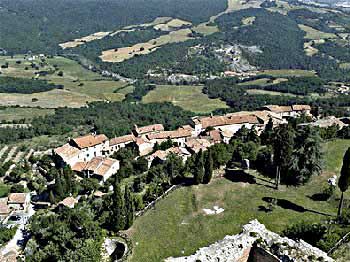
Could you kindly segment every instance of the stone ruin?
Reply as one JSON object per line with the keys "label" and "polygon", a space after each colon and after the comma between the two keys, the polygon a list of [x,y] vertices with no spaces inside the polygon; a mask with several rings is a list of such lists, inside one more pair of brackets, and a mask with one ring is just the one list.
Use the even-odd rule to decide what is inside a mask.
{"label": "stone ruin", "polygon": [[237,235],[227,236],[223,239],[207,247],[199,249],[195,254],[185,257],[172,258],[167,258],[165,262],[222,262],[226,261],[237,262],[253,262],[257,261],[272,262],[279,262],[277,261],[288,262],[321,261],[328,262],[335,261],[326,254],[326,253],[302,240],[296,241],[290,239],[279,235],[266,229],[267,228],[256,220],[254,220],[245,225],[244,224],[242,233]]}

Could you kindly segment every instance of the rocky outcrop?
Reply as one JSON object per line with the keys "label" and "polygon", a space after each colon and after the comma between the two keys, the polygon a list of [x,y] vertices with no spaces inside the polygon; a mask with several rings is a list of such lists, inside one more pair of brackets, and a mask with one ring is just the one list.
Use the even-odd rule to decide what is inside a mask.
{"label": "rocky outcrop", "polygon": [[259,260],[262,261],[324,261],[335,261],[324,252],[319,249],[314,247],[303,241],[295,241],[285,237],[282,237],[277,234],[266,229],[267,228],[256,220],[254,220],[244,226],[242,233],[237,235],[227,236],[223,239],[207,247],[201,248],[194,254],[188,257],[170,258],[166,259],[167,262],[194,262],[231,261],[244,262],[248,261],[248,258],[254,256],[264,256],[264,260]]}

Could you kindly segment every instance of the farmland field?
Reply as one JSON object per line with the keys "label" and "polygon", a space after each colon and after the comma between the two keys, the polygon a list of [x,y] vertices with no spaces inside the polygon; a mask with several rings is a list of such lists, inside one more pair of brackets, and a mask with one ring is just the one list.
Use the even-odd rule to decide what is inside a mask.
{"label": "farmland field", "polygon": [[287,96],[296,97],[296,95],[294,94],[288,93],[284,93],[276,91],[263,90],[259,89],[248,89],[247,92],[248,94],[255,95],[270,95],[275,96]]}
{"label": "farmland field", "polygon": [[[39,58],[32,61],[25,59],[23,55],[17,55],[12,58],[7,56],[0,56],[0,65],[7,63],[9,64],[8,68],[0,70],[3,76],[30,78],[37,77],[35,78],[46,80],[57,85],[64,85],[64,90],[55,90],[34,94],[27,95],[21,94],[3,94],[0,98],[0,105],[17,105],[29,107],[33,107],[54,108],[66,106],[71,107],[79,107],[84,106],[88,102],[103,100],[119,101],[123,100],[127,92],[119,93],[115,93],[115,90],[118,90],[127,85],[126,83],[102,77],[97,73],[91,71],[84,68],[75,61],[62,57],[57,56],[53,58],[45,58],[43,63]],[[39,71],[46,71],[51,73],[38,77],[35,73]],[[31,63],[41,65],[39,69],[32,68]],[[63,75],[59,77],[58,72],[62,71]],[[32,102],[32,99],[39,99],[35,102]],[[130,92],[133,90],[129,88]]]}
{"label": "farmland field", "polygon": [[41,116],[49,115],[54,113],[54,110],[50,109],[29,108],[10,107],[8,108],[0,108],[0,122],[3,121],[8,121],[24,119],[30,119]]}
{"label": "farmland field", "polygon": [[270,75],[276,77],[294,77],[292,76],[298,77],[302,77],[315,76],[316,72],[312,71],[295,69],[282,69],[280,70],[265,70],[260,72],[260,74],[265,74]]}
{"label": "farmland field", "polygon": [[160,37],[151,40],[145,43],[139,43],[133,46],[120,48],[116,50],[114,49],[103,51],[100,57],[103,61],[108,62],[121,62],[129,59],[137,55],[143,55],[148,54],[154,51],[160,47],[167,44],[174,43],[183,42],[187,40],[192,39],[189,35],[193,32],[189,29],[178,29],[180,30],[170,32],[169,34],[160,36]]}
{"label": "farmland field", "polygon": [[216,109],[223,108],[227,108],[227,105],[219,99],[209,99],[206,95],[202,93],[202,86],[178,86],[164,85],[160,85],[155,89],[151,91],[144,97],[142,101],[143,103],[164,102],[171,102],[175,105],[182,107],[183,109],[191,111],[197,113],[208,113]]}
{"label": "farmland field", "polygon": [[[327,183],[327,179],[334,174],[338,174],[341,164],[343,154],[350,145],[350,140],[337,140],[324,144],[325,158],[325,171],[321,176],[315,177],[306,185],[296,188],[283,187],[278,191],[270,188],[271,184],[263,177],[252,171],[249,174],[256,176],[257,184],[251,184],[240,182],[234,182],[229,178],[216,178],[208,185],[203,185],[180,188],[156,204],[155,208],[136,220],[133,226],[128,232],[134,242],[134,249],[131,261],[160,261],[167,257],[189,255],[200,247],[206,246],[228,235],[236,234],[241,231],[241,226],[255,218],[266,225],[268,229],[279,233],[289,225],[302,221],[307,221],[315,223],[329,219],[328,215],[336,215],[339,193],[337,191],[337,196],[326,202],[313,201],[310,196],[321,191]],[[272,212],[268,213],[259,210],[259,206],[267,206],[264,197],[272,197],[285,200],[304,207],[306,211],[302,212],[277,206]],[[211,216],[205,215],[202,208],[213,208],[214,204],[226,210],[222,214]]]}
{"label": "farmland field", "polygon": [[316,40],[332,38],[337,38],[337,36],[335,34],[331,33],[327,33],[320,31],[308,26],[300,24],[299,27],[302,30],[306,32],[306,34],[305,38],[308,39],[312,39]]}

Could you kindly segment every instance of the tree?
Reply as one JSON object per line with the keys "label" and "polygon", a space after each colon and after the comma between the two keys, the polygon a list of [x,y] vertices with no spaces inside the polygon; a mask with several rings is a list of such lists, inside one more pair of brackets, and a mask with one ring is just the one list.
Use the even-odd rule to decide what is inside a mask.
{"label": "tree", "polygon": [[288,125],[283,125],[276,129],[274,142],[273,145],[273,150],[274,156],[273,154],[274,163],[276,167],[276,188],[278,191],[281,178],[281,173],[286,174],[289,168],[290,162],[294,147],[294,136],[295,138],[294,130]]}
{"label": "tree", "polygon": [[203,181],[204,184],[208,184],[211,180],[213,171],[213,159],[212,154],[210,149],[209,147],[207,154],[207,156],[205,164],[205,170],[204,174]]}
{"label": "tree", "polygon": [[129,186],[127,186],[126,185],[124,194],[125,212],[126,212],[125,217],[125,229],[127,229],[131,227],[133,223],[134,219],[134,202],[133,197],[130,190]]}
{"label": "tree", "polygon": [[343,160],[343,164],[341,170],[340,177],[338,182],[338,186],[341,192],[341,196],[338,209],[338,219],[339,219],[342,213],[343,203],[344,196],[344,192],[346,192],[347,191],[350,184],[350,147],[349,147],[344,156]]}
{"label": "tree", "polygon": [[261,135],[261,138],[262,144],[266,145],[270,145],[272,142],[274,132],[273,131],[273,122],[272,118],[270,118],[264,130]]}
{"label": "tree", "polygon": [[110,228],[116,232],[123,229],[125,226],[125,218],[124,220],[125,210],[122,194],[120,188],[118,177],[119,176],[115,175],[115,179],[113,187],[114,187],[114,190],[112,194],[112,202],[111,211],[110,222],[109,224]]}
{"label": "tree", "polygon": [[197,153],[195,162],[194,177],[194,183],[198,185],[199,184],[203,182],[204,170],[203,156],[203,152],[201,148],[200,151]]}

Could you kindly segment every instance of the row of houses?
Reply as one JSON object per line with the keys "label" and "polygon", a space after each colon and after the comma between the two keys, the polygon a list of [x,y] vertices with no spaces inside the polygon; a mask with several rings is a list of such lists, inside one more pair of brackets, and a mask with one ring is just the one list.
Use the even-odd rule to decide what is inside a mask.
{"label": "row of houses", "polygon": [[[91,134],[69,140],[65,145],[54,149],[54,155],[61,165],[68,165],[76,172],[84,177],[97,177],[101,182],[105,181],[119,170],[119,161],[109,157],[122,148],[127,146],[131,146],[137,149],[140,156],[145,156],[150,164],[155,159],[165,160],[168,155],[172,153],[181,157],[185,160],[191,155],[207,148],[216,143],[228,143],[235,133],[243,127],[250,129],[255,129],[259,135],[271,119],[275,126],[282,124],[287,123],[286,117],[296,117],[302,114],[310,115],[311,107],[306,105],[278,106],[264,106],[260,111],[250,111],[233,113],[219,116],[212,116],[194,117],[190,120],[188,125],[185,125],[175,130],[165,130],[163,124],[156,124],[140,127],[135,125],[130,134],[123,136],[109,139],[104,135]],[[158,150],[152,154],[154,146],[170,139],[175,146],[165,151]]]}

